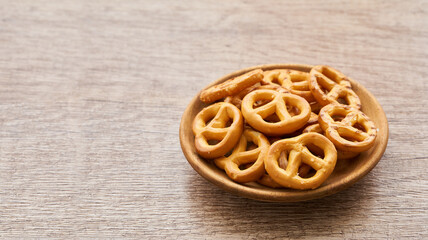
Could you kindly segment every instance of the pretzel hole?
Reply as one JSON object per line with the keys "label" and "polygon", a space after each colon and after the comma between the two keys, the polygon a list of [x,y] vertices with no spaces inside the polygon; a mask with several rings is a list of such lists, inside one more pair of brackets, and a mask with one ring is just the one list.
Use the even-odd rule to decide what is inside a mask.
{"label": "pretzel hole", "polygon": [[254,143],[250,141],[247,142],[246,151],[250,151],[255,149],[258,148],[258,147],[259,146]]}
{"label": "pretzel hole", "polygon": [[341,103],[339,104],[349,105],[349,103],[347,99],[343,97],[339,97],[337,100],[337,102]]}
{"label": "pretzel hole", "polygon": [[232,125],[233,121],[230,119],[226,122],[224,127],[229,127]]}
{"label": "pretzel hole", "polygon": [[281,121],[277,114],[275,113],[274,113],[270,115],[264,119],[266,122],[273,123],[279,122]]}
{"label": "pretzel hole", "polygon": [[335,122],[339,122],[343,120],[346,116],[344,115],[336,115],[338,114],[331,116],[332,118]]}
{"label": "pretzel hole", "polygon": [[205,119],[206,125],[209,125],[214,118],[216,116],[209,116],[206,120]]}
{"label": "pretzel hole", "polygon": [[212,139],[210,140],[209,140],[206,142],[210,145],[215,145],[219,143],[221,141]]}
{"label": "pretzel hole", "polygon": [[278,85],[282,85],[281,84],[279,80],[279,77],[277,76],[275,76],[273,77],[271,82]]}
{"label": "pretzel hole", "polygon": [[323,93],[327,95],[329,92],[330,91],[321,84],[319,84],[320,89]]}
{"label": "pretzel hole", "polygon": [[364,132],[367,132],[366,128],[362,125],[357,122],[357,123],[354,124],[353,127]]}
{"label": "pretzel hole", "polygon": [[228,157],[232,154],[234,149],[232,149],[224,155],[224,157]]}
{"label": "pretzel hole", "polygon": [[280,157],[278,159],[278,163],[279,167],[285,170],[286,170],[288,163],[287,156],[290,154],[286,151],[282,151],[284,152],[281,152]]}
{"label": "pretzel hole", "polygon": [[287,111],[289,112],[290,116],[292,116],[299,115],[300,113],[300,109],[294,106],[287,105]]}
{"label": "pretzel hole", "polygon": [[312,143],[310,143],[306,145],[307,149],[315,156],[320,157],[318,158],[324,159],[325,156],[324,153],[323,149],[322,149],[314,144]]}
{"label": "pretzel hole", "polygon": [[304,164],[300,165],[298,172],[298,175],[302,178],[309,178],[313,177],[316,173],[316,170],[312,168],[312,167],[308,165],[303,163]]}
{"label": "pretzel hole", "polygon": [[253,105],[253,109],[255,109],[265,105],[270,102],[270,100],[262,99],[264,100],[259,100],[255,101]]}
{"label": "pretzel hole", "polygon": [[244,170],[249,168],[255,163],[253,162],[251,163],[240,164],[239,167],[240,170]]}

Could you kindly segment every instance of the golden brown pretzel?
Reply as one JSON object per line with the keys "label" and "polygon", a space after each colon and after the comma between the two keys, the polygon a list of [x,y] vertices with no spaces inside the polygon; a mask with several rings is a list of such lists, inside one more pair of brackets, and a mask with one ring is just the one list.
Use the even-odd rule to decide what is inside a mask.
{"label": "golden brown pretzel", "polygon": [[248,93],[256,89],[261,86],[260,83],[256,83],[256,84],[246,88],[238,93],[234,95],[226,97],[224,100],[224,102],[226,102],[230,103],[234,105],[240,109],[242,100]]}
{"label": "golden brown pretzel", "polygon": [[[246,95],[242,101],[241,108],[242,113],[245,118],[247,123],[259,131],[270,136],[277,136],[293,132],[304,126],[310,117],[311,110],[308,102],[303,98],[293,94],[286,93],[282,93],[272,90],[256,90]],[[299,113],[293,116],[287,109],[287,106],[297,108]],[[280,121],[276,122],[270,122],[266,121],[267,118],[275,114]],[[254,109],[255,103],[259,101],[267,101],[267,103]]]}
{"label": "golden brown pretzel", "polygon": [[[201,110],[194,119],[192,128],[195,136],[195,146],[198,153],[203,157],[209,159],[217,158],[222,156],[229,152],[238,141],[243,131],[243,118],[238,108],[229,103],[219,102],[220,103],[213,104]],[[219,142],[215,144],[211,144],[209,143],[214,140]],[[227,126],[229,121],[231,126]]]}
{"label": "golden brown pretzel", "polygon": [[[344,160],[353,158],[360,154],[358,153],[360,152],[355,152],[345,151],[338,149],[337,150],[337,159],[340,160]],[[303,133],[307,133],[312,132],[319,133],[324,135],[325,134],[320,125],[318,124],[320,123],[318,123],[310,125],[303,130]]]}
{"label": "golden brown pretzel", "polygon": [[[353,152],[360,152],[365,151],[372,147],[374,143],[377,134],[377,130],[373,122],[362,112],[352,107],[341,105],[330,104],[321,109],[319,115],[319,121],[320,125],[328,139],[330,139],[338,149]],[[335,121],[336,116],[341,116],[344,118],[339,121]]]}
{"label": "golden brown pretzel", "polygon": [[[281,140],[276,142],[270,147],[265,163],[266,170],[274,181],[283,186],[295,189],[314,189],[321,185],[328,177],[332,172],[335,166],[337,158],[337,152],[332,142],[322,135],[317,133],[306,133],[293,138]],[[299,167],[301,163],[305,163],[314,169],[317,172],[312,177],[306,178],[302,178],[298,173]],[[313,155],[307,146],[312,144],[323,150],[323,158]],[[287,166],[285,170],[280,167],[278,161],[282,152],[286,153],[288,161]]]}
{"label": "golden brown pretzel", "polygon": [[315,100],[309,88],[309,84],[310,74],[308,73],[294,70],[276,69],[275,70],[265,71],[264,76],[262,83],[266,85],[277,85],[281,86],[286,89],[292,93],[300,96],[304,98],[309,102],[313,102]]}
{"label": "golden brown pretzel", "polygon": [[[355,92],[351,88],[351,84],[348,78],[342,73],[328,66],[319,65],[312,68],[310,72],[311,78],[310,76],[309,86],[312,93],[315,98],[320,104],[324,106],[332,103],[348,105],[359,109],[361,107],[361,103],[359,98]],[[342,99],[346,102],[343,102],[339,99]]]}
{"label": "golden brown pretzel", "polygon": [[200,100],[205,103],[210,103],[228,96],[234,95],[238,93],[246,88],[251,86],[259,82],[263,79],[263,72],[260,68],[255,70],[251,71],[235,78],[230,79],[222,83],[213,86],[209,88],[202,91],[200,95]]}
{"label": "golden brown pretzel", "polygon": [[266,85],[262,85],[256,88],[258,90],[273,90],[283,93],[289,93],[289,90],[288,90],[283,87],[279,85],[273,84],[270,84]]}
{"label": "golden brown pretzel", "polygon": [[[273,188],[282,188],[282,186],[274,181],[266,172],[263,175],[257,182],[262,185]],[[312,168],[310,166],[303,163],[299,168],[298,173],[299,176],[304,178],[308,177],[309,172]],[[285,170],[287,166],[288,162],[286,155],[282,152],[279,157],[278,162],[279,167]]]}
{"label": "golden brown pretzel", "polygon": [[[266,137],[261,133],[251,129],[245,129],[241,137],[239,143],[235,147],[233,151],[230,156],[215,159],[214,161],[216,165],[220,168],[225,170],[228,176],[233,180],[237,182],[244,183],[258,180],[265,172],[264,165],[264,160],[267,154],[270,144]],[[246,149],[249,141],[258,146],[253,149]],[[250,167],[243,170],[240,169],[240,165],[253,163]]]}

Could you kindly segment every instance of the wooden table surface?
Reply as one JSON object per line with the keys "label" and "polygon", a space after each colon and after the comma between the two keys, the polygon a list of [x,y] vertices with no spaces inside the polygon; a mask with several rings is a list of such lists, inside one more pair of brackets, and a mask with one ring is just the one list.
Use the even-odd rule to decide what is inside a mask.
{"label": "wooden table surface", "polygon": [[[98,238],[189,239],[379,239],[428,238],[428,123],[428,1],[233,1],[4,1],[0,5],[0,238]],[[258,202],[229,194],[203,179],[191,168],[181,151],[178,133],[181,115],[193,96],[203,87],[223,75],[242,68],[267,63],[329,64],[360,82],[377,97],[388,117],[390,130],[389,144],[381,161],[367,176],[347,190],[325,198],[306,202],[281,204]]]}

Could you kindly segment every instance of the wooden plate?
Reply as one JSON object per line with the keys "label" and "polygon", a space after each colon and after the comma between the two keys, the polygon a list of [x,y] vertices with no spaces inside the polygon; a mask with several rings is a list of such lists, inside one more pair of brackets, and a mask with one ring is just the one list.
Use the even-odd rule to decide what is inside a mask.
{"label": "wooden plate", "polygon": [[[185,110],[181,120],[180,129],[180,140],[183,153],[193,168],[197,172],[203,177],[228,192],[249,198],[263,201],[278,202],[294,202],[308,200],[322,197],[336,193],[349,187],[367,174],[370,170],[374,168],[381,158],[386,148],[388,140],[388,123],[384,112],[380,105],[372,94],[356,81],[351,80],[353,90],[355,91],[360,98],[362,105],[362,111],[372,119],[379,130],[374,146],[369,150],[360,154],[358,157],[347,161],[338,161],[332,174],[319,188],[311,190],[275,189],[265,187],[256,183],[239,184],[228,178],[224,171],[216,167],[212,162],[201,158],[197,153],[194,146],[194,137],[192,131],[192,122],[196,114],[205,107],[208,106],[199,100],[199,94],[195,96]],[[264,70],[281,69],[290,69],[308,72],[313,67],[309,65],[289,64],[273,64],[271,65],[264,65],[243,69],[227,75],[219,79],[212,83],[207,87],[220,83],[226,80],[243,74],[254,69],[259,68]]]}

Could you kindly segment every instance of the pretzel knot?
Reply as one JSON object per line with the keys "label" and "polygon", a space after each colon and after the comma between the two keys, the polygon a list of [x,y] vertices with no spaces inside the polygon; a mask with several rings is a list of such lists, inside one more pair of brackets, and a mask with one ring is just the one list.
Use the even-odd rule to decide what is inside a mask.
{"label": "pretzel knot", "polygon": [[[327,138],[320,134],[316,133],[306,133],[296,137],[275,142],[270,148],[265,163],[266,170],[273,180],[282,186],[297,189],[314,189],[321,185],[331,174],[335,166],[337,159],[337,153],[333,144]],[[312,176],[307,178],[303,178],[298,174],[299,168],[302,163],[308,165],[317,172]],[[288,162],[285,170],[279,166],[278,160],[283,152],[287,158]],[[323,156],[319,157],[314,155],[309,148],[314,148],[314,146],[322,151]]]}
{"label": "pretzel knot", "polygon": [[[250,129],[246,129],[241,137],[239,142],[233,151],[230,156],[221,158],[215,159],[215,163],[219,168],[224,169],[229,177],[235,181],[242,183],[254,181],[258,180],[265,172],[264,164],[264,160],[267,154],[270,145],[269,142],[265,136],[259,132]],[[240,166],[244,165],[254,163],[248,168],[241,171]],[[250,142],[251,142],[258,147],[251,149],[246,149]]]}
{"label": "pretzel knot", "polygon": [[[272,136],[277,136],[293,132],[304,126],[309,119],[311,111],[309,103],[303,98],[293,94],[287,93],[282,93],[272,90],[256,90],[246,95],[243,100],[241,106],[242,113],[248,124],[262,133]],[[260,102],[265,103],[265,105],[257,106]]]}
{"label": "pretzel knot", "polygon": [[243,131],[243,118],[238,108],[229,103],[219,102],[205,108],[197,114],[193,122],[193,132],[195,136],[195,146],[198,153],[203,157],[209,159],[217,158],[222,156],[229,152],[238,141]]}
{"label": "pretzel knot", "polygon": [[264,77],[262,81],[263,84],[268,85],[280,86],[286,89],[290,92],[294,94],[298,95],[304,98],[309,102],[316,101],[312,94],[309,88],[309,83],[310,75],[309,73],[293,70],[275,69],[277,70],[273,70],[264,72]]}
{"label": "pretzel knot", "polygon": [[322,108],[319,115],[319,122],[328,139],[330,139],[338,149],[345,151],[356,152],[362,152],[367,150],[373,146],[377,134],[377,130],[373,122],[362,112],[354,108],[348,106],[331,104]]}
{"label": "pretzel knot", "polygon": [[351,84],[348,78],[342,73],[330,67],[326,66],[319,65],[312,68],[310,72],[311,78],[310,76],[309,86],[312,93],[315,98],[320,104],[324,106],[332,103],[348,105],[360,109],[361,107],[361,103],[359,98],[355,92],[351,88]]}

